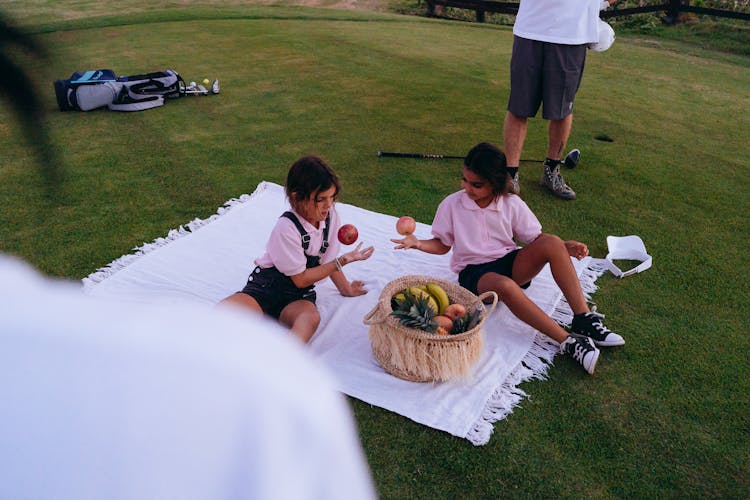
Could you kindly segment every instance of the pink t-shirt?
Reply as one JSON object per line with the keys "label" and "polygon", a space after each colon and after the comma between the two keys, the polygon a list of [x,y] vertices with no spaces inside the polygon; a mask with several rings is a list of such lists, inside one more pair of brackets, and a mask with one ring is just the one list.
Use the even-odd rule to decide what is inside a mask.
{"label": "pink t-shirt", "polygon": [[[266,246],[266,251],[262,256],[255,260],[255,265],[265,268],[274,266],[282,273],[288,276],[292,276],[302,273],[306,268],[306,259],[302,244],[302,239],[299,231],[292,221],[285,217],[280,217],[272,231]],[[340,220],[334,205],[330,211],[330,227],[328,237],[329,247],[321,257],[321,264],[333,261],[338,254],[340,247],[337,236]],[[320,256],[320,250],[323,240],[323,234],[325,226],[325,220],[316,228],[304,218],[292,210],[299,220],[310,238],[307,254],[313,256]]]}
{"label": "pink t-shirt", "polygon": [[537,218],[521,198],[513,194],[502,195],[494,200],[485,208],[481,208],[461,190],[446,197],[439,205],[432,226],[432,234],[444,244],[451,246],[453,250],[450,263],[451,270],[457,273],[470,264],[479,264],[489,262],[503,256],[520,246],[515,242],[529,243],[541,234],[541,225]]}

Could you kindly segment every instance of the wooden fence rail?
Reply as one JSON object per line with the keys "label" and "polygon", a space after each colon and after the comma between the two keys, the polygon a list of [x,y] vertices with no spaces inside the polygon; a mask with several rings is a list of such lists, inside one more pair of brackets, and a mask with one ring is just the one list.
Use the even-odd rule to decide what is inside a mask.
{"label": "wooden fence rail", "polygon": [[[691,6],[689,0],[670,0],[665,3],[630,8],[618,9],[616,3],[614,8],[605,11],[600,14],[603,19],[651,12],[664,12],[663,21],[668,24],[674,24],[678,22],[681,13],[692,13],[746,20],[750,21],[750,13],[719,9]],[[519,2],[504,2],[489,0],[427,0],[427,16],[438,16],[444,7],[451,7],[476,11],[476,22],[485,22],[485,12],[501,13],[515,15],[518,10]]]}

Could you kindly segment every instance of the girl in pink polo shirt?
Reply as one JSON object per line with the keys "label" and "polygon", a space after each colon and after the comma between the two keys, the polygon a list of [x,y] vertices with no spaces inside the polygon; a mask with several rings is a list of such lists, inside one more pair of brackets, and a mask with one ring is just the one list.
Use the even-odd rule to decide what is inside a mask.
{"label": "girl in pink polo shirt", "polygon": [[329,276],[341,294],[345,296],[357,296],[367,293],[362,281],[349,281],[342,270],[343,266],[355,261],[368,259],[375,249],[371,246],[363,249],[361,242],[354,250],[337,257],[340,247],[337,237],[340,221],[334,203],[341,189],[339,180],[334,171],[318,156],[307,156],[298,160],[291,166],[286,179],[285,190],[292,209],[282,214],[271,233],[264,254],[254,262],[256,266],[250,275],[244,289],[224,299],[221,303],[244,307],[276,318],[304,342],[308,342],[319,325],[320,317],[316,304],[315,283]]}
{"label": "girl in pink polo shirt", "polygon": [[[462,183],[462,190],[447,196],[439,205],[432,226],[433,239],[419,240],[413,234],[400,239],[391,239],[397,244],[396,249],[415,248],[431,254],[444,254],[453,249],[450,264],[452,270],[459,274],[459,284],[476,294],[494,290],[514,315],[561,344],[561,352],[570,355],[586,369],[589,374],[593,373],[599,356],[598,346],[615,346],[624,344],[624,339],[604,326],[601,315],[590,311],[570,257],[582,258],[588,255],[587,245],[576,241],[564,241],[555,235],[543,233],[538,219],[521,198],[509,192],[510,185],[505,156],[496,146],[488,143],[480,143],[471,149],[464,160]],[[554,279],[562,291],[574,314],[570,334],[536,305],[523,291],[546,264],[550,265]]]}

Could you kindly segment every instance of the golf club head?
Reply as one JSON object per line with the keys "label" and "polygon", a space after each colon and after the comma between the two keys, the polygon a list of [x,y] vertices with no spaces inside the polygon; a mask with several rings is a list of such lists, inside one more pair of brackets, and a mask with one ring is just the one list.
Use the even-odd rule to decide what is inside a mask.
{"label": "golf club head", "polygon": [[571,169],[576,167],[579,162],[580,158],[580,150],[576,148],[572,150],[568,153],[564,159],[563,163],[567,168]]}

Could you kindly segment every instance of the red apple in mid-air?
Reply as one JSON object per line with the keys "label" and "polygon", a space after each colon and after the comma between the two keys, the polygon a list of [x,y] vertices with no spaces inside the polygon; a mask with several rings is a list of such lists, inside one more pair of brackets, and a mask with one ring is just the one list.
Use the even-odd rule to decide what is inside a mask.
{"label": "red apple in mid-air", "polygon": [[416,222],[414,218],[410,216],[403,216],[398,219],[396,226],[396,229],[399,234],[404,235],[408,235],[413,233],[416,229]]}
{"label": "red apple in mid-air", "polygon": [[338,233],[338,238],[341,243],[345,245],[350,245],[354,243],[358,238],[358,230],[354,225],[350,224],[345,224],[339,228]]}

